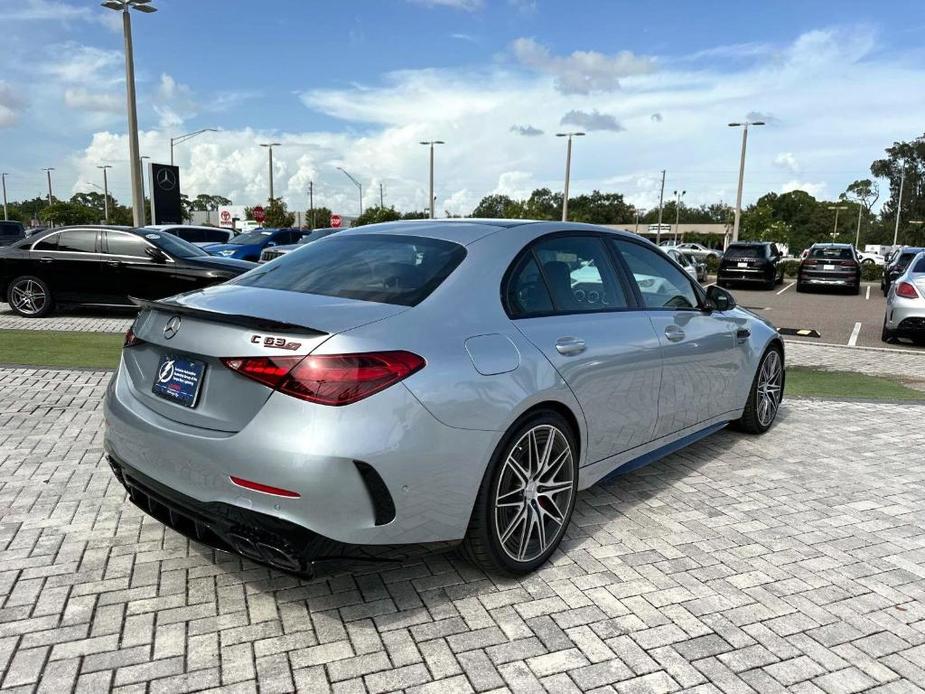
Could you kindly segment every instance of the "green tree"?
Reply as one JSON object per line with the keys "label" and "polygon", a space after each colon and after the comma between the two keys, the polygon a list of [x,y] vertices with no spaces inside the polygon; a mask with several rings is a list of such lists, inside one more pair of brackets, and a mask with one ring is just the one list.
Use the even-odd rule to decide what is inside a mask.
{"label": "green tree", "polygon": [[422,211],[412,211],[406,212],[401,215],[401,219],[405,220],[424,219],[429,219],[429,210],[424,210]]}
{"label": "green tree", "polygon": [[311,228],[326,228],[330,227],[330,218],[333,213],[328,207],[322,206],[316,206],[314,209],[314,222],[312,219],[312,210],[307,210],[304,215],[304,226]]}
{"label": "green tree", "polygon": [[295,222],[295,214],[287,211],[287,205],[279,198],[272,198],[265,209],[265,217],[264,226],[271,228],[277,228],[292,227]]}
{"label": "green tree", "polygon": [[97,210],[91,207],[72,202],[55,200],[53,204],[40,211],[39,216],[43,222],[56,225],[94,224],[99,222],[99,214]]}
{"label": "green tree", "polygon": [[[896,142],[885,150],[887,156],[872,163],[869,171],[876,177],[888,179],[889,188],[889,198],[881,208],[881,220],[896,220],[897,210],[901,210],[900,243],[912,241],[914,236],[909,225],[902,225],[902,220],[925,220],[925,141],[925,134],[909,142]],[[899,189],[903,171],[905,171],[902,200],[899,200]]]}
{"label": "green tree", "polygon": [[219,195],[213,195],[202,193],[190,202],[190,209],[194,211],[216,211],[220,206],[231,205],[231,200]]}
{"label": "green tree", "polygon": [[573,221],[597,224],[621,224],[634,217],[633,207],[625,202],[622,194],[612,193],[602,193],[595,189],[591,194],[580,195],[569,200],[569,219]]}
{"label": "green tree", "polygon": [[493,219],[508,218],[516,216],[511,213],[516,203],[508,195],[498,194],[492,194],[484,197],[482,199],[473,210],[470,216],[476,218],[489,218]]}
{"label": "green tree", "polygon": [[522,213],[520,218],[540,220],[550,220],[561,219],[563,197],[561,193],[554,193],[548,188],[541,188],[533,191],[528,199],[522,203]]}
{"label": "green tree", "polygon": [[354,221],[353,226],[360,226],[377,223],[401,220],[401,214],[396,211],[394,207],[383,207],[375,206],[366,208],[362,214]]}

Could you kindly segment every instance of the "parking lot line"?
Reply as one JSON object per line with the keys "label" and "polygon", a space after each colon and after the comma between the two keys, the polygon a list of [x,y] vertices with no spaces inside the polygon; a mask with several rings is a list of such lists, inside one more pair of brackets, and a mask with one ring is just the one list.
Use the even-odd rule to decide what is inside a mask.
{"label": "parking lot line", "polygon": [[862,323],[860,322],[856,322],[853,329],[848,341],[848,346],[856,347],[857,340],[861,329]]}
{"label": "parking lot line", "polygon": [[787,285],[775,294],[779,295],[783,293],[793,286],[796,282],[791,282],[791,283]]}
{"label": "parking lot line", "polygon": [[866,293],[865,300],[869,300],[870,299],[871,287],[869,284],[866,289]]}

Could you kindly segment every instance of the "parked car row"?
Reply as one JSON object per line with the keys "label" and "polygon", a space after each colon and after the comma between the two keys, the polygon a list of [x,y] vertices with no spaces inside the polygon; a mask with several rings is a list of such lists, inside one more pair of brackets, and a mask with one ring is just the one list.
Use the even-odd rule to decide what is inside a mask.
{"label": "parked car row", "polygon": [[903,255],[913,255],[904,261],[901,274],[894,276],[887,289],[887,300],[881,339],[885,342],[893,342],[898,338],[908,338],[917,344],[925,344],[925,249],[903,249],[896,260],[901,260]]}

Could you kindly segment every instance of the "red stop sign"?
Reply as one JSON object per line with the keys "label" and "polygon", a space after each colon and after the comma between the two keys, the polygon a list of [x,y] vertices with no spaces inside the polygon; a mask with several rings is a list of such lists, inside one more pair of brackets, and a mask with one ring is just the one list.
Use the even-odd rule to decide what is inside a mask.
{"label": "red stop sign", "polygon": [[253,209],[254,220],[262,223],[265,219],[265,211],[263,207],[258,206]]}
{"label": "red stop sign", "polygon": [[341,216],[336,214],[332,214],[330,218],[330,226],[333,228],[340,228],[342,224],[342,220]]}

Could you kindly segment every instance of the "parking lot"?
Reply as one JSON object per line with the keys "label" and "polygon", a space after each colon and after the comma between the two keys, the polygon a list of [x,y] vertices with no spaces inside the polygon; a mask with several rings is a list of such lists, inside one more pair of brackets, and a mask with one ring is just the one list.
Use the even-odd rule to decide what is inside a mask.
{"label": "parking lot", "polygon": [[[773,290],[753,289],[736,286],[729,288],[739,304],[754,311],[767,318],[779,329],[787,330],[789,339],[795,339],[836,344],[899,349],[919,349],[907,342],[890,345],[882,342],[880,338],[885,306],[885,301],[878,283],[863,283],[860,294],[856,295],[835,291],[818,291],[797,293],[793,279],[786,279],[784,283]],[[798,330],[813,330],[819,336],[800,336]]]}
{"label": "parking lot", "polygon": [[397,565],[341,567],[309,583],[188,541],[131,506],[102,458],[100,400],[109,372],[0,368],[0,667],[3,691],[190,691],[217,688],[238,691],[535,691],[917,691],[925,682],[925,476],[921,405],[786,401],[776,427],[763,438],[723,431],[671,457],[581,494],[566,540],[549,565],[521,580],[488,575],[450,554]]}

